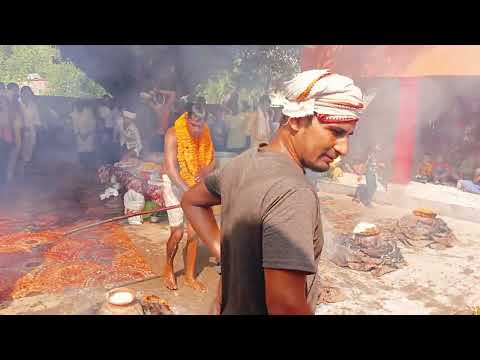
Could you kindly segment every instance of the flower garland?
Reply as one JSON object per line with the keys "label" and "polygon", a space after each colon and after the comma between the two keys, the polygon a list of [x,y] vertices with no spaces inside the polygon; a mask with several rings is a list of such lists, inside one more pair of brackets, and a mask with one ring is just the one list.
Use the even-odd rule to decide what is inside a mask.
{"label": "flower garland", "polygon": [[198,139],[193,138],[190,134],[187,123],[187,113],[185,112],[176,120],[174,124],[177,142],[177,158],[180,170],[180,175],[189,187],[193,187],[196,183],[195,178],[200,170],[212,163],[214,150],[208,126],[205,122],[203,131],[201,135]]}

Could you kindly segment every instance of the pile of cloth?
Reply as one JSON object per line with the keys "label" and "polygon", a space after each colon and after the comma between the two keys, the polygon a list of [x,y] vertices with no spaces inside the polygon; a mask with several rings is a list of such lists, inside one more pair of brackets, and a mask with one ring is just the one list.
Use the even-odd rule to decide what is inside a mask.
{"label": "pile of cloth", "polygon": [[355,229],[353,233],[346,233],[338,234],[333,238],[333,242],[327,247],[326,258],[341,267],[347,267],[359,271],[370,271],[373,275],[378,277],[382,275],[396,270],[406,265],[406,263],[396,242],[384,237],[379,230],[374,233],[368,235],[355,233]]}
{"label": "pile of cloth", "polygon": [[138,178],[131,172],[119,167],[109,165],[103,166],[98,170],[98,176],[101,182],[106,183],[113,177],[120,185],[128,190],[133,190],[143,195],[147,198],[152,200],[158,205],[162,207],[164,206],[163,193],[163,189],[161,186],[149,184],[147,180]]}
{"label": "pile of cloth", "polygon": [[434,216],[422,216],[420,212],[406,215],[397,221],[386,222],[383,227],[388,234],[389,238],[394,239],[409,247],[422,248],[427,247],[440,250],[452,247],[458,241],[452,231],[443,220]]}

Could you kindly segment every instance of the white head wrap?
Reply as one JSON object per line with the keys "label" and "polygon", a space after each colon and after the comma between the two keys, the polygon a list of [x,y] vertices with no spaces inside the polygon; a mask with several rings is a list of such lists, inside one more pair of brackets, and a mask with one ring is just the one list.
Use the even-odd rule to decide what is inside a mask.
{"label": "white head wrap", "polygon": [[313,115],[315,113],[321,115],[325,115],[325,120],[335,122],[358,120],[360,112],[365,108],[365,104],[361,89],[354,85],[352,79],[344,76],[332,73],[329,70],[323,69],[321,70],[311,70],[300,73],[293,79],[286,83],[286,94],[283,103],[283,108],[282,113],[287,116],[295,118]]}

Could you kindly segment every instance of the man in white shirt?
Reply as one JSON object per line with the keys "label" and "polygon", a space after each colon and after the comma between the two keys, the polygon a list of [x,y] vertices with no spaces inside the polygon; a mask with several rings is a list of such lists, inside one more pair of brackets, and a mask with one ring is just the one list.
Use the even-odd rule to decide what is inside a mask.
{"label": "man in white shirt", "polygon": [[136,114],[128,111],[122,111],[123,125],[123,132],[122,141],[121,145],[126,147],[127,152],[129,157],[133,156],[138,158],[143,148],[141,137],[138,129],[134,122],[136,118]]}
{"label": "man in white shirt", "polygon": [[13,143],[9,155],[7,170],[7,182],[12,182],[16,174],[23,176],[23,162],[21,157],[21,153],[23,141],[23,136],[22,136],[24,124],[22,113],[19,102],[19,86],[15,83],[8,83],[6,92],[8,100],[9,114],[9,120],[12,131]]}
{"label": "man in white shirt", "polygon": [[76,137],[78,158],[83,167],[89,170],[94,169],[96,164],[96,159],[95,152],[96,148],[95,139],[96,121],[92,111],[88,108],[84,102],[80,101],[75,104],[74,110],[71,114],[74,133]]}
{"label": "man in white shirt", "polygon": [[6,89],[4,83],[0,83],[0,187],[3,185],[6,179],[6,174],[8,161],[8,157],[10,152],[11,144],[13,140],[12,131],[9,120],[9,106],[8,99],[6,95]]}
{"label": "man in white shirt", "polygon": [[27,166],[31,163],[33,154],[37,141],[37,129],[42,126],[38,106],[35,101],[35,96],[32,90],[29,86],[23,86],[20,93],[20,107],[24,122],[23,140],[22,149],[22,159]]}

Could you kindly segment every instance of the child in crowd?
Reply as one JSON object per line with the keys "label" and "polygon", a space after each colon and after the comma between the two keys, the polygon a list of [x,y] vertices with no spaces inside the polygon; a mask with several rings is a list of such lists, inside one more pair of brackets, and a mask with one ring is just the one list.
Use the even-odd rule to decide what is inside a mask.
{"label": "child in crowd", "polygon": [[436,158],[434,162],[432,164],[432,178],[434,183],[437,184],[446,184],[448,180],[451,176],[452,172],[451,168],[448,162],[444,159],[443,155],[439,154]]}
{"label": "child in crowd", "polygon": [[430,182],[433,180],[433,165],[430,154],[425,154],[423,157],[422,163],[420,165],[417,174],[415,178],[418,181],[423,183]]}

